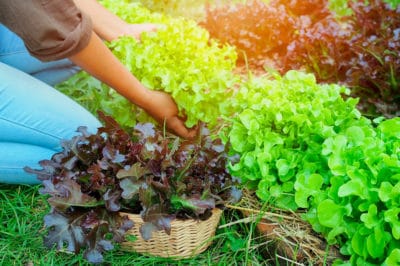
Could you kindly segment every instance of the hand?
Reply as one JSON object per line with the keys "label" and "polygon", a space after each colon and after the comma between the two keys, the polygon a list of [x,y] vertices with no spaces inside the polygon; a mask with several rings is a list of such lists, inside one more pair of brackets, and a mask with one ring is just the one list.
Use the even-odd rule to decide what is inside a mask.
{"label": "hand", "polygon": [[146,32],[156,31],[162,24],[143,23],[141,24],[130,24],[123,20],[119,17],[111,12],[103,6],[96,0],[74,0],[75,4],[82,10],[91,17],[93,24],[94,30],[103,40],[110,41],[116,40],[120,37],[125,36],[131,36],[139,40],[140,40],[141,33]]}
{"label": "hand", "polygon": [[197,127],[191,128],[187,128],[184,124],[185,119],[179,116],[179,112],[175,102],[169,94],[159,91],[149,91],[151,99],[151,105],[144,110],[151,115],[158,122],[162,125],[165,123],[168,130],[177,135],[186,139],[194,139],[197,134]]}
{"label": "hand", "polygon": [[163,26],[160,24],[147,23],[143,23],[141,24],[127,24],[125,29],[124,31],[124,35],[127,36],[131,36],[137,39],[138,40],[140,40],[141,34],[144,32],[156,32],[160,26]]}

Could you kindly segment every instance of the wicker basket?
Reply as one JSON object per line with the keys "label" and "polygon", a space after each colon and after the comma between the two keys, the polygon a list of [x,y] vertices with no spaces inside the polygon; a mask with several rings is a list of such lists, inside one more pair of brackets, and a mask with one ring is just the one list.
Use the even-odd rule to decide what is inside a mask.
{"label": "wicker basket", "polygon": [[173,220],[171,223],[171,231],[169,235],[162,230],[160,231],[153,232],[151,240],[145,241],[141,236],[139,230],[140,227],[143,223],[141,216],[136,214],[122,213],[120,215],[127,215],[134,223],[134,227],[127,233],[138,238],[134,241],[126,241],[122,243],[122,249],[159,257],[180,259],[192,257],[206,250],[211,243],[220,219],[223,210],[216,208],[212,210],[212,216],[204,221],[198,221],[193,219],[185,220]]}

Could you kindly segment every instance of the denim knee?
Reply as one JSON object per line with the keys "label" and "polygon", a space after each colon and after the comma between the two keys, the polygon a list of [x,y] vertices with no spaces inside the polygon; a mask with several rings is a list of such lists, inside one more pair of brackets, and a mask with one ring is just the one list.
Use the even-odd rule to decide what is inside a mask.
{"label": "denim knee", "polygon": [[[3,170],[0,168],[0,181],[5,180],[7,176],[13,177],[13,180],[23,180],[27,177],[21,168],[31,162],[32,158],[39,160],[48,158],[32,157],[32,154],[41,154],[28,149],[40,150],[48,157],[49,153],[59,151],[62,139],[69,139],[73,136],[78,134],[76,131],[79,126],[87,126],[90,132],[96,132],[101,125],[97,118],[71,99],[44,83],[25,73],[11,67],[0,62],[0,135],[0,145],[6,145],[3,143],[14,143],[18,149],[23,149],[17,145],[21,145],[28,150],[20,153],[12,152],[13,147],[7,144],[8,150],[4,148],[0,151],[0,158],[2,158],[2,164]],[[13,166],[12,162],[19,162],[19,167]]]}

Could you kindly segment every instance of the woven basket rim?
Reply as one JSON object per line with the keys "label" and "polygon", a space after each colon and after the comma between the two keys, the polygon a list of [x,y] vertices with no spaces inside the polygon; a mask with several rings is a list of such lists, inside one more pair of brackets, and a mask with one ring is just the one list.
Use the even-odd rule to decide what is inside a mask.
{"label": "woven basket rim", "polygon": [[126,251],[132,251],[148,255],[167,258],[177,259],[190,258],[206,250],[211,244],[217,227],[221,217],[223,210],[215,207],[212,211],[212,215],[207,220],[185,219],[174,219],[171,223],[171,231],[169,236],[164,230],[153,232],[152,237],[147,241],[141,237],[139,228],[144,222],[140,214],[136,214],[120,212],[120,215],[127,215],[136,224],[127,233],[136,237],[136,241],[126,241],[121,244],[122,248]]}
{"label": "woven basket rim", "polygon": [[[185,222],[202,221],[204,220],[200,220],[192,218],[184,219],[176,218],[171,221],[171,225],[174,224]],[[126,212],[121,212],[120,210],[119,214],[122,215],[127,215],[129,218],[140,219],[143,221],[142,217],[138,214]],[[224,211],[221,209],[216,207],[211,210],[212,211],[212,215],[216,214],[220,214]],[[205,221],[209,219],[213,216],[211,216],[205,220]]]}

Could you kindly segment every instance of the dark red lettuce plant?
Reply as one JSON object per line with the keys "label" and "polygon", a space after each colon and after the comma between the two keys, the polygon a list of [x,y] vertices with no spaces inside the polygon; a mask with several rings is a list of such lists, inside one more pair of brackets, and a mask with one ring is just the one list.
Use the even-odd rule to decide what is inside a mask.
{"label": "dark red lettuce plant", "polygon": [[[351,96],[361,99],[357,107],[366,115],[373,117],[383,115],[389,118],[399,116],[400,108],[400,6],[395,7],[380,0],[365,1],[361,0],[347,1],[351,15],[341,17],[331,10],[329,0],[309,0],[305,1],[297,0],[272,0],[266,3],[260,0],[253,0],[233,7],[228,5],[214,9],[208,8],[207,17],[199,24],[207,29],[212,37],[235,46],[239,50],[247,56],[247,62],[251,69],[255,70],[261,67],[275,69],[282,75],[291,70],[302,70],[314,74],[319,83],[338,83],[351,89]],[[244,60],[237,60],[240,65]]]}
{"label": "dark red lettuce plant", "polygon": [[222,207],[228,201],[237,201],[242,193],[235,186],[236,180],[228,173],[226,166],[228,159],[225,147],[218,138],[212,138],[208,129],[202,124],[198,138],[194,141],[183,140],[156,128],[151,123],[137,124],[132,131],[125,130],[111,117],[98,112],[105,125],[95,134],[89,134],[84,126],[78,129],[79,135],[62,143],[63,150],[53,155],[51,159],[39,162],[43,169],[35,170],[27,167],[26,171],[37,174],[43,185],[41,192],[49,196],[48,201],[51,207],[50,213],[46,215],[44,221],[49,232],[44,241],[47,247],[57,246],[58,249],[66,249],[71,252],[79,252],[81,248],[85,248],[84,258],[93,263],[103,262],[103,252],[113,248],[113,242],[122,242],[127,231],[135,225],[127,218],[119,215],[120,211],[140,214],[145,222],[140,229],[143,239],[149,239],[153,230],[164,230],[169,234],[171,221],[176,218],[187,219],[205,219],[209,217],[213,208]]}
{"label": "dark red lettuce plant", "polygon": [[389,117],[396,117],[400,115],[400,4],[396,9],[380,0],[370,0],[367,5],[364,1],[348,1],[353,13],[348,19],[354,31],[353,36],[350,42],[353,55],[351,60],[347,60],[345,68],[347,69],[346,78],[342,82],[352,88],[352,93],[360,98],[361,103],[360,107],[364,113],[379,113]]}
{"label": "dark red lettuce plant", "polygon": [[198,24],[209,31],[211,37],[219,40],[223,43],[227,43],[236,47],[238,51],[238,63],[241,64],[247,60],[251,66],[261,67],[266,64],[272,64],[280,58],[286,51],[286,47],[290,41],[294,33],[295,29],[294,24],[295,22],[286,9],[284,5],[279,4],[275,5],[269,5],[260,0],[249,0],[244,3],[228,4],[215,8],[210,5],[206,7],[206,18]]}

